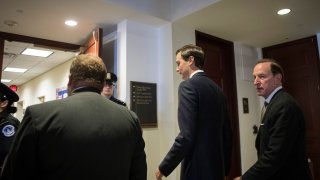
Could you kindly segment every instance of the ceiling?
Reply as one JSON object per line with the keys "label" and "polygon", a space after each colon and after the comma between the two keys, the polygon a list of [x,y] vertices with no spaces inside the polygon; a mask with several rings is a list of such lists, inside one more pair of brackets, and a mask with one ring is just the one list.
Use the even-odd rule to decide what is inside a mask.
{"label": "ceiling", "polygon": [[[320,1],[318,0],[237,0],[223,0],[214,4],[192,14],[178,20],[177,22],[193,27],[198,30],[230,41],[243,43],[255,47],[265,47],[302,38],[311,36],[320,33]],[[283,8],[290,8],[292,13],[282,16],[277,15],[277,11]]]}
{"label": "ceiling", "polygon": [[[129,19],[157,26],[170,22],[193,28],[202,32],[210,34],[230,41],[242,43],[254,47],[265,47],[310,36],[320,32],[319,10],[320,4],[320,0],[223,0],[213,3],[216,0],[211,0],[185,1],[182,6],[171,6],[178,2],[173,0],[151,0],[67,0],[57,0],[53,1],[45,0],[30,0],[26,1],[18,0],[0,0],[0,31],[51,40],[80,45],[83,44],[94,28],[99,27],[103,28],[105,35],[116,30],[117,24],[125,19]],[[3,69],[8,66],[24,68],[29,68],[29,70],[23,74],[2,72],[2,79],[13,79],[8,85],[14,84],[20,85],[62,63],[70,59],[76,53],[54,50],[54,53],[48,58],[34,58],[20,54],[24,48],[34,46],[33,44],[5,41]],[[182,16],[178,17],[161,17],[161,14],[167,14],[168,8],[173,15],[180,7],[180,12],[187,12]],[[64,26],[64,21],[69,18],[77,20],[79,24],[73,28]],[[290,8],[293,13],[283,16],[278,16],[275,12],[281,8]],[[4,22],[8,20],[12,20],[19,24],[15,26],[8,26]],[[209,3],[205,8],[198,6],[203,2]],[[162,11],[158,9],[163,1],[161,8],[165,10]],[[154,5],[150,5],[151,1]],[[184,7],[187,3],[188,7]],[[165,5],[170,6],[166,8]]]}
{"label": "ceiling", "polygon": [[[34,45],[29,43],[13,42],[5,41],[4,53],[2,75],[2,79],[8,79],[13,81],[4,84],[10,85],[12,84],[16,85],[20,85],[50,70],[54,67],[63,63],[75,56],[78,53],[72,52],[68,52],[37,47],[34,47]],[[48,58],[29,56],[31,55],[26,55],[20,54],[27,48],[35,48],[37,49],[53,51],[53,52]],[[25,69],[29,69],[24,73],[8,72],[3,70],[7,67],[20,68]]]}

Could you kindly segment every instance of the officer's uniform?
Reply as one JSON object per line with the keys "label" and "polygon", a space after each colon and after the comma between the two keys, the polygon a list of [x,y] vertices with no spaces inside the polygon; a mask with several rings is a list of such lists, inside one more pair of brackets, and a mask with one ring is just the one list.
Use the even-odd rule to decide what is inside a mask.
{"label": "officer's uniform", "polygon": [[114,98],[114,96],[112,96],[111,95],[110,100],[118,104],[126,107],[126,103],[118,99]]}
{"label": "officer's uniform", "polygon": [[[108,72],[106,78],[106,83],[109,84],[115,84],[117,81],[117,76],[113,73],[112,72]],[[126,107],[126,103],[116,98],[112,95],[110,98],[110,100],[118,104]]]}
{"label": "officer's uniform", "polygon": [[8,100],[8,106],[1,111],[0,114],[0,171],[6,156],[8,153],[13,140],[18,127],[20,125],[20,121],[11,115],[10,113],[14,113],[16,112],[16,108],[11,106],[13,102],[17,102],[19,99],[18,95],[4,84],[0,83],[0,101],[2,102],[6,100]]}

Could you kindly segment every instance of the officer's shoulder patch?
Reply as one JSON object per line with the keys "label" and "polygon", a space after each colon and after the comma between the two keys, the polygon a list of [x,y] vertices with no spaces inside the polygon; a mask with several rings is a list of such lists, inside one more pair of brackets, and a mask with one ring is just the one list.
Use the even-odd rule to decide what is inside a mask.
{"label": "officer's shoulder patch", "polygon": [[9,137],[13,136],[15,133],[15,127],[12,125],[7,125],[2,128],[2,132],[4,136]]}

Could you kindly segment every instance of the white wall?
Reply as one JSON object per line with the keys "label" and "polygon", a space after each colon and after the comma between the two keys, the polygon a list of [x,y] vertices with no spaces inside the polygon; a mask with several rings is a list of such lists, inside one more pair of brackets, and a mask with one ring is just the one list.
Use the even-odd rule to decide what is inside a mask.
{"label": "white wall", "polygon": [[[25,84],[21,85],[18,89],[18,93],[20,97],[20,99],[19,103],[23,104],[23,109],[26,109],[26,107],[31,105],[40,103],[38,97],[43,96],[45,97],[45,101],[49,101],[57,99],[56,98],[56,88],[67,87],[68,80],[69,70],[71,63],[71,61],[68,61],[64,63],[30,81]],[[18,119],[22,120],[22,117],[18,117]]]}
{"label": "white wall", "polygon": [[[253,126],[255,125],[259,126],[260,109],[261,106],[259,98],[257,97],[255,89],[253,85],[253,80],[252,71],[254,66],[256,62],[259,58],[260,50],[238,43],[234,43],[235,64],[236,70],[237,93],[238,101],[238,108],[239,124],[240,138],[241,160],[242,174],[247,170],[254,164],[257,159],[255,147],[255,141],[256,135],[253,134]],[[245,114],[243,112],[242,98],[248,98],[249,104],[249,113]]]}
{"label": "white wall", "polygon": [[[126,20],[118,24],[118,53],[119,61],[118,70],[121,89],[119,92],[119,97],[126,101],[126,102],[130,108],[130,81],[148,82],[157,84],[157,94],[158,128],[143,128],[143,135],[146,145],[145,151],[147,155],[148,171],[148,179],[154,179],[155,177],[154,173],[162,159],[170,147],[176,134],[172,125],[175,121],[173,102],[174,102],[173,97],[172,58],[171,35],[171,23],[166,24],[161,27],[155,27],[128,20]],[[171,179],[176,176],[171,176],[167,179]]]}

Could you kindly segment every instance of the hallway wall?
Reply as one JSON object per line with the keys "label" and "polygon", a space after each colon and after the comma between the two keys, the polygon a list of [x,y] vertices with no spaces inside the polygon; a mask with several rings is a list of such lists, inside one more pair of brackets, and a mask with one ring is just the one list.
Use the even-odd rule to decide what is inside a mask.
{"label": "hallway wall", "polygon": [[[37,98],[44,96],[46,102],[47,101],[55,100],[56,98],[56,88],[66,88],[67,86],[68,81],[69,69],[72,61],[68,61],[64,63],[45,73],[37,77],[18,87],[18,93],[20,97],[19,103],[24,105],[22,105],[23,110],[25,110],[27,106],[29,106],[35,104],[41,103],[39,99]],[[22,116],[16,118],[22,120]]]}

